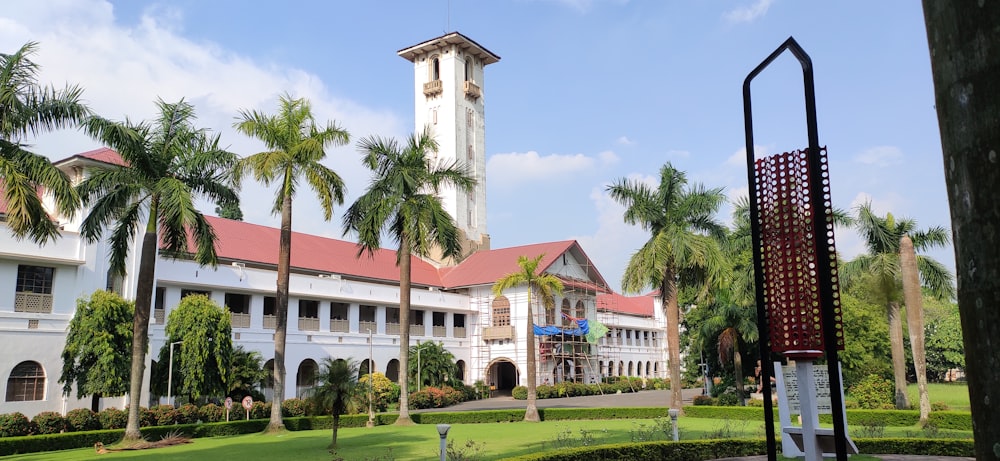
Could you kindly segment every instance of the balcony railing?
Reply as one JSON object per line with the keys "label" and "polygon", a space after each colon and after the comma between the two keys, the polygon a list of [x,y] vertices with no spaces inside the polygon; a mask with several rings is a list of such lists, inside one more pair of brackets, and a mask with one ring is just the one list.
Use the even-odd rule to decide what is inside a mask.
{"label": "balcony railing", "polygon": [[386,323],[386,327],[385,325],[387,335],[399,335],[400,333],[400,324],[396,323]]}
{"label": "balcony railing", "polygon": [[276,330],[276,316],[272,315],[263,315],[263,328],[267,329]]}
{"label": "balcony railing", "polygon": [[426,336],[426,330],[425,325],[421,324],[410,324],[410,332],[411,336]]}
{"label": "balcony railing", "polygon": [[484,327],[483,332],[483,339],[486,340],[513,339],[513,326],[508,325],[506,326],[498,326]]}
{"label": "balcony railing", "polygon": [[476,99],[480,98],[482,95],[481,89],[478,85],[471,81],[464,81],[464,91],[465,95],[471,98]]}
{"label": "balcony railing", "polygon": [[331,332],[349,332],[349,320],[335,319],[331,319],[329,328]]}
{"label": "balcony railing", "polygon": [[319,318],[298,318],[298,327],[299,331],[319,331]]}
{"label": "balcony railing", "polygon": [[165,309],[153,309],[153,314],[154,324],[160,325],[164,323],[165,319]]}
{"label": "balcony railing", "polygon": [[53,304],[52,295],[29,292],[16,292],[15,297],[15,312],[40,313],[51,313]]}
{"label": "balcony railing", "polygon": [[430,81],[423,84],[423,91],[425,96],[429,97],[438,94],[442,93],[443,89],[442,81],[439,79]]}
{"label": "balcony railing", "polygon": [[432,329],[432,335],[435,337],[445,337],[446,335],[446,327],[444,326],[433,326]]}
{"label": "balcony railing", "polygon": [[453,327],[454,337],[459,338],[466,338],[467,336],[466,328],[464,327]]}
{"label": "balcony railing", "polygon": [[250,328],[250,314],[246,313],[242,313],[230,312],[231,322],[231,326],[234,328]]}
{"label": "balcony railing", "polygon": [[373,333],[377,333],[377,323],[374,321],[363,321],[363,320],[359,322],[359,333],[368,333],[369,329]]}

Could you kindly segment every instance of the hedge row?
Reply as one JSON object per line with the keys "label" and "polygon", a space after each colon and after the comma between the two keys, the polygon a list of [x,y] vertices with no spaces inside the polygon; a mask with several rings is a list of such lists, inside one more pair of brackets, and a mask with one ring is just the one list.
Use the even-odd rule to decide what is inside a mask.
{"label": "hedge row", "polygon": [[[669,379],[649,378],[645,379],[633,377],[631,378],[623,378],[607,379],[602,383],[587,384],[570,382],[565,382],[548,385],[536,385],[536,398],[541,399],[595,395],[636,392],[643,390],[654,390],[669,389]],[[525,400],[527,396],[527,388],[523,386],[516,386],[512,391],[512,396],[518,400]]]}
{"label": "hedge row", "polygon": [[504,459],[507,461],[590,461],[613,460],[629,461],[639,459],[668,459],[672,461],[697,461],[758,455],[766,454],[766,442],[761,439],[732,439],[728,440],[708,440],[673,442],[660,441],[656,442],[612,444],[590,447],[583,447],[568,449],[561,449],[549,452],[536,453]]}
{"label": "hedge row", "polygon": [[[882,410],[848,409],[847,416],[849,425],[855,425],[873,422],[889,427],[904,427],[917,425],[919,421],[919,411],[913,410]],[[685,406],[684,411],[686,416],[698,418],[725,419],[744,421],[749,420],[762,420],[764,412],[762,407],[732,407],[710,406]],[[930,412],[929,423],[940,429],[949,429],[971,431],[972,427],[971,413],[955,411]],[[820,423],[832,424],[832,415],[824,414],[819,416]],[[777,411],[775,407],[775,419],[777,419]]]}

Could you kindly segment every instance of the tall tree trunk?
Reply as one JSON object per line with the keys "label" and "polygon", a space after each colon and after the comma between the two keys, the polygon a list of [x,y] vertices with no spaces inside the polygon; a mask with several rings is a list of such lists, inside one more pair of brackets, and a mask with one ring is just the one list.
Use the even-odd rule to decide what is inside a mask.
{"label": "tall tree trunk", "polygon": [[540,422],[540,417],[536,406],[537,394],[537,363],[535,343],[535,338],[533,330],[533,313],[531,302],[532,287],[530,282],[528,286],[527,307],[526,355],[527,367],[526,373],[527,377],[527,381],[526,385],[527,389],[526,408],[524,421],[531,422]]}
{"label": "tall tree trunk", "polygon": [[963,331],[967,379],[972,413],[975,453],[978,460],[1000,460],[1000,367],[996,366],[997,352],[1000,348],[1000,261],[996,254],[1000,244],[1000,172],[996,165],[1000,159],[1000,92],[996,86],[1000,70],[1000,2],[990,1],[923,0],[944,162],[954,236],[959,309]]}
{"label": "tall tree trunk", "polygon": [[904,235],[901,239],[900,248],[900,265],[909,336],[919,393],[920,425],[927,425],[931,408],[927,387],[922,294],[916,257],[912,241],[908,235]]}
{"label": "tall tree trunk", "polygon": [[281,224],[279,242],[279,253],[275,310],[274,354],[273,389],[273,395],[269,422],[264,432],[275,432],[284,430],[282,414],[282,403],[285,397],[286,365],[285,361],[288,315],[292,216],[292,198],[290,194],[285,192],[282,203]]}
{"label": "tall tree trunk", "polygon": [[680,341],[679,322],[680,316],[676,290],[672,284],[664,283],[661,289],[666,302],[666,327],[670,380],[671,398],[669,408],[683,410],[681,367],[680,360]]}
{"label": "tall tree trunk", "polygon": [[340,421],[340,417],[341,415],[337,412],[333,412],[332,437],[332,442],[328,448],[333,449],[337,448],[337,444],[338,432]]}
{"label": "tall tree trunk", "polygon": [[905,350],[903,343],[903,333],[900,303],[891,300],[887,305],[887,312],[890,341],[891,357],[895,388],[895,405],[897,409],[909,409],[909,403],[907,393]]}
{"label": "tall tree trunk", "polygon": [[413,422],[409,415],[408,398],[409,389],[408,382],[410,325],[409,326],[410,311],[411,263],[411,249],[408,237],[404,235],[400,237],[399,257],[400,279],[399,311],[400,315],[400,363],[399,384],[400,388],[399,409],[399,414],[395,425],[412,425]]}
{"label": "tall tree trunk", "polygon": [[157,215],[155,199],[150,211],[149,219],[142,241],[139,270],[137,278],[135,314],[133,324],[133,333],[128,418],[124,436],[125,440],[141,440],[139,413],[143,388],[143,379],[145,368],[145,357],[148,344],[148,333],[153,287],[155,280],[155,270],[157,247],[156,219]]}
{"label": "tall tree trunk", "polygon": [[746,402],[744,379],[742,369],[742,359],[739,336],[738,332],[734,331],[733,335],[737,337],[734,343],[734,376],[736,384],[738,397],[740,406],[745,406]]}

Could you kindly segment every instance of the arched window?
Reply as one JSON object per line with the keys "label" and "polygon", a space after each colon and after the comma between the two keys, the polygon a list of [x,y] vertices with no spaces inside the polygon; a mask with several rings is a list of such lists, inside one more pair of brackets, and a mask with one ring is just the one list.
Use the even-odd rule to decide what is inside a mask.
{"label": "arched window", "polygon": [[473,57],[467,57],[465,64],[465,76],[464,81],[474,81],[473,74]]}
{"label": "arched window", "polygon": [[505,296],[501,296],[494,299],[492,305],[492,326],[496,327],[503,326],[509,326],[511,317],[509,300]]}
{"label": "arched window", "polygon": [[561,309],[561,317],[562,319],[561,324],[568,327],[571,323],[569,316],[573,315],[572,314],[571,309],[571,304],[568,298],[564,298],[562,302]]}
{"label": "arched window", "polygon": [[375,370],[371,370],[371,363],[368,359],[364,359],[361,363],[359,367],[359,373],[358,377],[359,379],[364,376]]}
{"label": "arched window", "polygon": [[392,359],[387,363],[385,376],[393,382],[397,382],[399,378],[399,359]]}
{"label": "arched window", "polygon": [[636,367],[636,376],[640,377],[644,376],[643,371],[643,363],[640,361],[638,361]]}
{"label": "arched window", "polygon": [[465,382],[466,378],[465,373],[466,365],[464,360],[457,360],[456,365],[458,377],[461,381]]}
{"label": "arched window", "polygon": [[624,376],[624,362],[622,361],[620,361],[618,365],[618,375],[616,376]]}
{"label": "arched window", "polygon": [[647,362],[645,365],[645,375],[647,376],[651,376],[650,373],[651,369],[650,362]]}
{"label": "arched window", "polygon": [[634,376],[634,364],[631,360],[628,364],[628,376]]}
{"label": "arched window", "polygon": [[613,377],[614,375],[614,365],[613,361],[609,361],[607,369],[607,376],[609,377]]}
{"label": "arched window", "polygon": [[45,396],[45,371],[39,363],[32,361],[24,361],[15,366],[10,375],[7,384],[6,401],[29,401],[44,400]]}
{"label": "arched window", "polygon": [[586,317],[586,309],[584,304],[582,300],[578,300],[575,306],[576,314],[575,312],[575,317],[582,319]]}
{"label": "arched window", "polygon": [[296,387],[297,389],[296,398],[302,398],[307,390],[315,386],[318,367],[315,361],[311,359],[306,359],[300,363],[296,376]]}
{"label": "arched window", "polygon": [[435,81],[440,79],[440,62],[439,57],[436,55],[431,58],[430,65],[430,81]]}

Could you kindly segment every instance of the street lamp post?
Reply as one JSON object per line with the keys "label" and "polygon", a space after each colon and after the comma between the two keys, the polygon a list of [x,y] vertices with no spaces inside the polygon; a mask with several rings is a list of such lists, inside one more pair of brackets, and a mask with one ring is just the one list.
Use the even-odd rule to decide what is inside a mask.
{"label": "street lamp post", "polygon": [[369,335],[369,351],[368,374],[368,381],[369,383],[368,396],[369,403],[368,407],[369,417],[366,427],[374,427],[373,396],[373,336],[372,331],[369,327],[368,331]]}
{"label": "street lamp post", "polygon": [[172,407],[174,407],[174,404],[172,396],[172,370],[173,360],[174,346],[183,343],[183,340],[170,343],[169,359],[168,364],[168,393],[167,397],[168,403]]}
{"label": "street lamp post", "polygon": [[450,429],[450,424],[438,424],[436,427],[440,437],[440,461],[446,461],[447,435]]}

